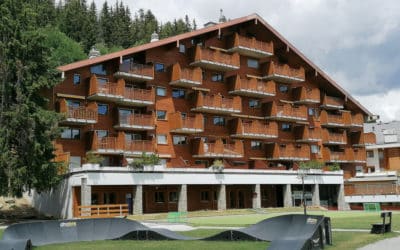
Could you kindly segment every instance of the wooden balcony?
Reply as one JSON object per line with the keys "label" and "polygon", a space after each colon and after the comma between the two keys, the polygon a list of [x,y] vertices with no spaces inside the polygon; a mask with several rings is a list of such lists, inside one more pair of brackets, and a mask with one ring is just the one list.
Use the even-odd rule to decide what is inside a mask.
{"label": "wooden balcony", "polygon": [[202,84],[202,73],[201,68],[197,67],[193,68],[181,68],[180,64],[179,63],[175,63],[172,68],[171,77],[171,81],[169,84],[172,86],[176,86],[188,88],[199,86]]}
{"label": "wooden balcony", "polygon": [[327,129],[323,129],[322,132],[322,143],[325,145],[346,145],[347,143],[347,138],[346,131],[338,132],[332,132]]}
{"label": "wooden balcony", "polygon": [[305,72],[304,68],[300,67],[301,68],[293,68],[286,64],[281,65],[276,63],[272,61],[271,61],[265,65],[264,72],[265,76],[262,78],[265,80],[273,80],[279,82],[289,83],[304,82],[305,80]]}
{"label": "wooden balcony", "polygon": [[274,160],[285,161],[306,161],[310,160],[310,146],[307,144],[283,144],[273,143],[271,144],[267,144],[266,150],[266,154],[267,160],[274,161]]}
{"label": "wooden balcony", "polygon": [[326,109],[343,109],[344,107],[344,100],[341,98],[336,97],[328,96],[325,94],[322,99],[322,102],[320,107]]}
{"label": "wooden balcony", "polygon": [[350,133],[351,145],[354,147],[364,147],[368,145],[372,145],[376,144],[376,136],[373,132],[365,133],[361,132],[363,131],[354,131]]}
{"label": "wooden balcony", "polygon": [[89,87],[89,91],[87,99],[91,100],[102,101],[116,101],[122,98],[124,90],[125,82],[123,79],[119,79],[116,83],[110,82],[103,82],[99,80],[96,76],[97,75],[92,75],[90,79]]}
{"label": "wooden balcony", "polygon": [[372,145],[376,144],[376,137],[375,133],[371,132],[367,133],[363,133],[364,143],[364,145]]}
{"label": "wooden balcony", "polygon": [[237,76],[230,78],[229,84],[230,86],[229,94],[259,98],[267,97],[276,95],[276,86],[275,82],[271,81],[267,81],[267,82],[253,78],[246,79],[240,78],[237,74]]}
{"label": "wooden balcony", "polygon": [[232,52],[237,52],[241,55],[242,55],[254,58],[263,58],[268,57],[273,55],[274,48],[273,47],[273,43],[271,42],[267,42],[256,40],[256,38],[252,37],[252,38],[239,35],[235,33],[233,38],[233,42],[232,47],[227,51]]}
{"label": "wooden balcony", "polygon": [[202,93],[198,93],[197,96],[195,107],[190,110],[194,111],[217,114],[222,114],[241,113],[242,110],[241,97],[237,96],[230,98],[224,98],[221,94],[211,95],[203,95]]}
{"label": "wooden balcony", "polygon": [[362,114],[360,113],[356,113],[358,114],[352,114],[351,117],[351,127],[356,128],[363,128],[364,122],[364,118]]}
{"label": "wooden balcony", "polygon": [[212,143],[208,143],[204,142],[201,138],[197,139],[194,139],[192,143],[193,147],[193,157],[198,158],[242,158],[244,155],[244,151],[243,142],[239,140],[233,142],[229,144],[224,144],[222,140],[218,139]]}
{"label": "wooden balcony", "polygon": [[305,125],[301,126],[296,126],[294,129],[296,142],[317,142],[321,141],[321,128],[317,127],[311,128]]}
{"label": "wooden balcony", "polygon": [[150,114],[135,114],[123,115],[119,114],[118,121],[118,122],[114,127],[115,129],[122,130],[154,130],[155,128],[155,120],[154,115]]}
{"label": "wooden balcony", "polygon": [[123,132],[118,132],[117,136],[98,137],[95,131],[92,133],[91,150],[93,153],[100,154],[124,154],[125,136]]}
{"label": "wooden balcony", "polygon": [[278,127],[277,123],[272,121],[268,122],[258,120],[244,121],[240,118],[232,120],[230,128],[231,128],[230,136],[233,138],[250,139],[259,139],[278,138]]}
{"label": "wooden balcony", "polygon": [[114,77],[119,78],[136,81],[149,81],[154,80],[154,67],[151,65],[146,65],[134,63],[128,61],[121,64],[120,63],[119,71],[114,74]]}
{"label": "wooden balcony", "polygon": [[400,190],[399,185],[398,185],[394,183],[372,183],[368,184],[347,184],[343,187],[345,187],[345,195],[347,196],[364,195],[400,195]]}
{"label": "wooden balcony", "polygon": [[154,140],[125,140],[124,151],[124,155],[127,156],[134,157],[138,157],[142,156],[143,153],[148,154],[150,154],[155,153],[156,149],[155,142]]}
{"label": "wooden balcony", "polygon": [[317,88],[307,89],[309,88],[303,87],[298,87],[293,89],[293,98],[295,103],[298,104],[311,104],[320,103],[320,90]]}
{"label": "wooden balcony", "polygon": [[352,149],[350,148],[345,148],[344,151],[332,151],[328,148],[327,147],[323,147],[322,152],[323,160],[326,162],[335,163],[350,163],[354,162],[354,153]]}
{"label": "wooden balcony", "polygon": [[357,163],[366,163],[366,150],[363,148],[358,148],[353,150],[354,154],[354,162]]}
{"label": "wooden balcony", "polygon": [[193,62],[189,64],[192,66],[196,66],[207,69],[219,71],[227,71],[236,70],[240,68],[240,57],[238,53],[230,54],[226,53],[219,49],[207,49],[203,48],[198,45],[195,49],[194,58]]}
{"label": "wooden balcony", "polygon": [[154,88],[150,89],[144,89],[125,87],[124,89],[122,98],[118,99],[117,102],[119,104],[129,106],[137,106],[141,107],[145,106],[154,105],[155,101],[155,90]]}
{"label": "wooden balcony", "polygon": [[266,119],[270,119],[284,121],[294,121],[292,122],[301,121],[305,121],[308,119],[307,108],[306,106],[294,106],[288,103],[277,104],[276,102],[270,102],[265,104],[265,109]]}
{"label": "wooden balcony", "polygon": [[182,116],[181,112],[174,112],[176,113],[172,113],[168,114],[169,118],[170,131],[176,133],[188,133],[190,134],[195,133],[199,133],[204,132],[204,128],[203,115],[201,114],[197,114],[193,117],[185,116],[187,117],[182,117]]}
{"label": "wooden balcony", "polygon": [[350,112],[342,112],[338,114],[329,114],[326,110],[322,110],[320,114],[320,120],[321,126],[326,127],[349,127],[351,123],[351,116]]}
{"label": "wooden balcony", "polygon": [[84,125],[87,124],[93,124],[97,123],[98,115],[97,108],[97,104],[94,102],[89,103],[87,106],[76,107],[72,107],[68,106],[66,99],[62,98],[64,99],[60,99],[59,104],[59,109],[60,113],[64,113],[65,115],[65,120],[62,121],[63,124]]}

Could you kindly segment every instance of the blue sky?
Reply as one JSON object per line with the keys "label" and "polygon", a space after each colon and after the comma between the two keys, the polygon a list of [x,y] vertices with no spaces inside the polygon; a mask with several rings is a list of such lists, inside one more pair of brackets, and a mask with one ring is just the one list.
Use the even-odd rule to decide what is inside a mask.
{"label": "blue sky", "polygon": [[[208,21],[218,21],[220,7],[222,8],[225,16],[231,19],[236,18],[254,13],[258,14],[351,94],[362,104],[373,113],[380,115],[382,121],[400,120],[400,2],[396,0],[299,0],[244,0],[240,1],[224,0],[138,0],[132,1],[124,0],[125,4],[129,5],[132,13],[136,12],[139,8],[150,9],[160,21],[164,22],[183,17],[186,13],[191,18],[195,18],[199,28]],[[104,0],[95,0],[99,10]],[[108,0],[108,4],[113,4],[116,0]]]}

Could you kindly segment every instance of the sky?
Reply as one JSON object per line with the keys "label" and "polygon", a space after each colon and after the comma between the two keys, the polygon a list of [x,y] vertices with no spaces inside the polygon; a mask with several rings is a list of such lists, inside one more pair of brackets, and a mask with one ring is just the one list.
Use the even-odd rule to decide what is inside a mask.
{"label": "sky", "polygon": [[[199,28],[209,21],[218,21],[221,8],[226,18],[232,19],[256,13],[271,25],[299,50],[360,102],[364,106],[374,114],[379,115],[383,122],[395,120],[400,120],[400,2],[395,0],[261,0],[135,0],[123,0],[124,4],[129,6],[132,14],[141,8],[151,10],[160,22],[165,22],[184,17],[186,13],[191,19],[195,19]],[[105,0],[94,0],[99,10]],[[114,4],[116,0],[108,0],[108,4]]]}

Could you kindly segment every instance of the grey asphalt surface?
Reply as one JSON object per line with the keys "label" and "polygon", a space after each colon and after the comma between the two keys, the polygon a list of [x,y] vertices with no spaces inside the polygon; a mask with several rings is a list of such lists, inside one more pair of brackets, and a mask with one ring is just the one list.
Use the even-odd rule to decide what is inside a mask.
{"label": "grey asphalt surface", "polygon": [[358,249],[359,250],[399,250],[400,248],[400,237],[395,237],[393,238],[387,239],[376,242]]}

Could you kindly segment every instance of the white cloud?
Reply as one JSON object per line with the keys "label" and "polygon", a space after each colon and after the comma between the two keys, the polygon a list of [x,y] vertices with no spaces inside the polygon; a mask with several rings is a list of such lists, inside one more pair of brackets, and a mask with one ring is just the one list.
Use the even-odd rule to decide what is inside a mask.
{"label": "white cloud", "polygon": [[377,94],[362,96],[355,96],[359,102],[372,112],[374,114],[380,115],[381,120],[385,122],[395,120],[399,120],[400,116],[400,108],[399,104],[400,96],[400,89],[393,89],[384,94]]}

